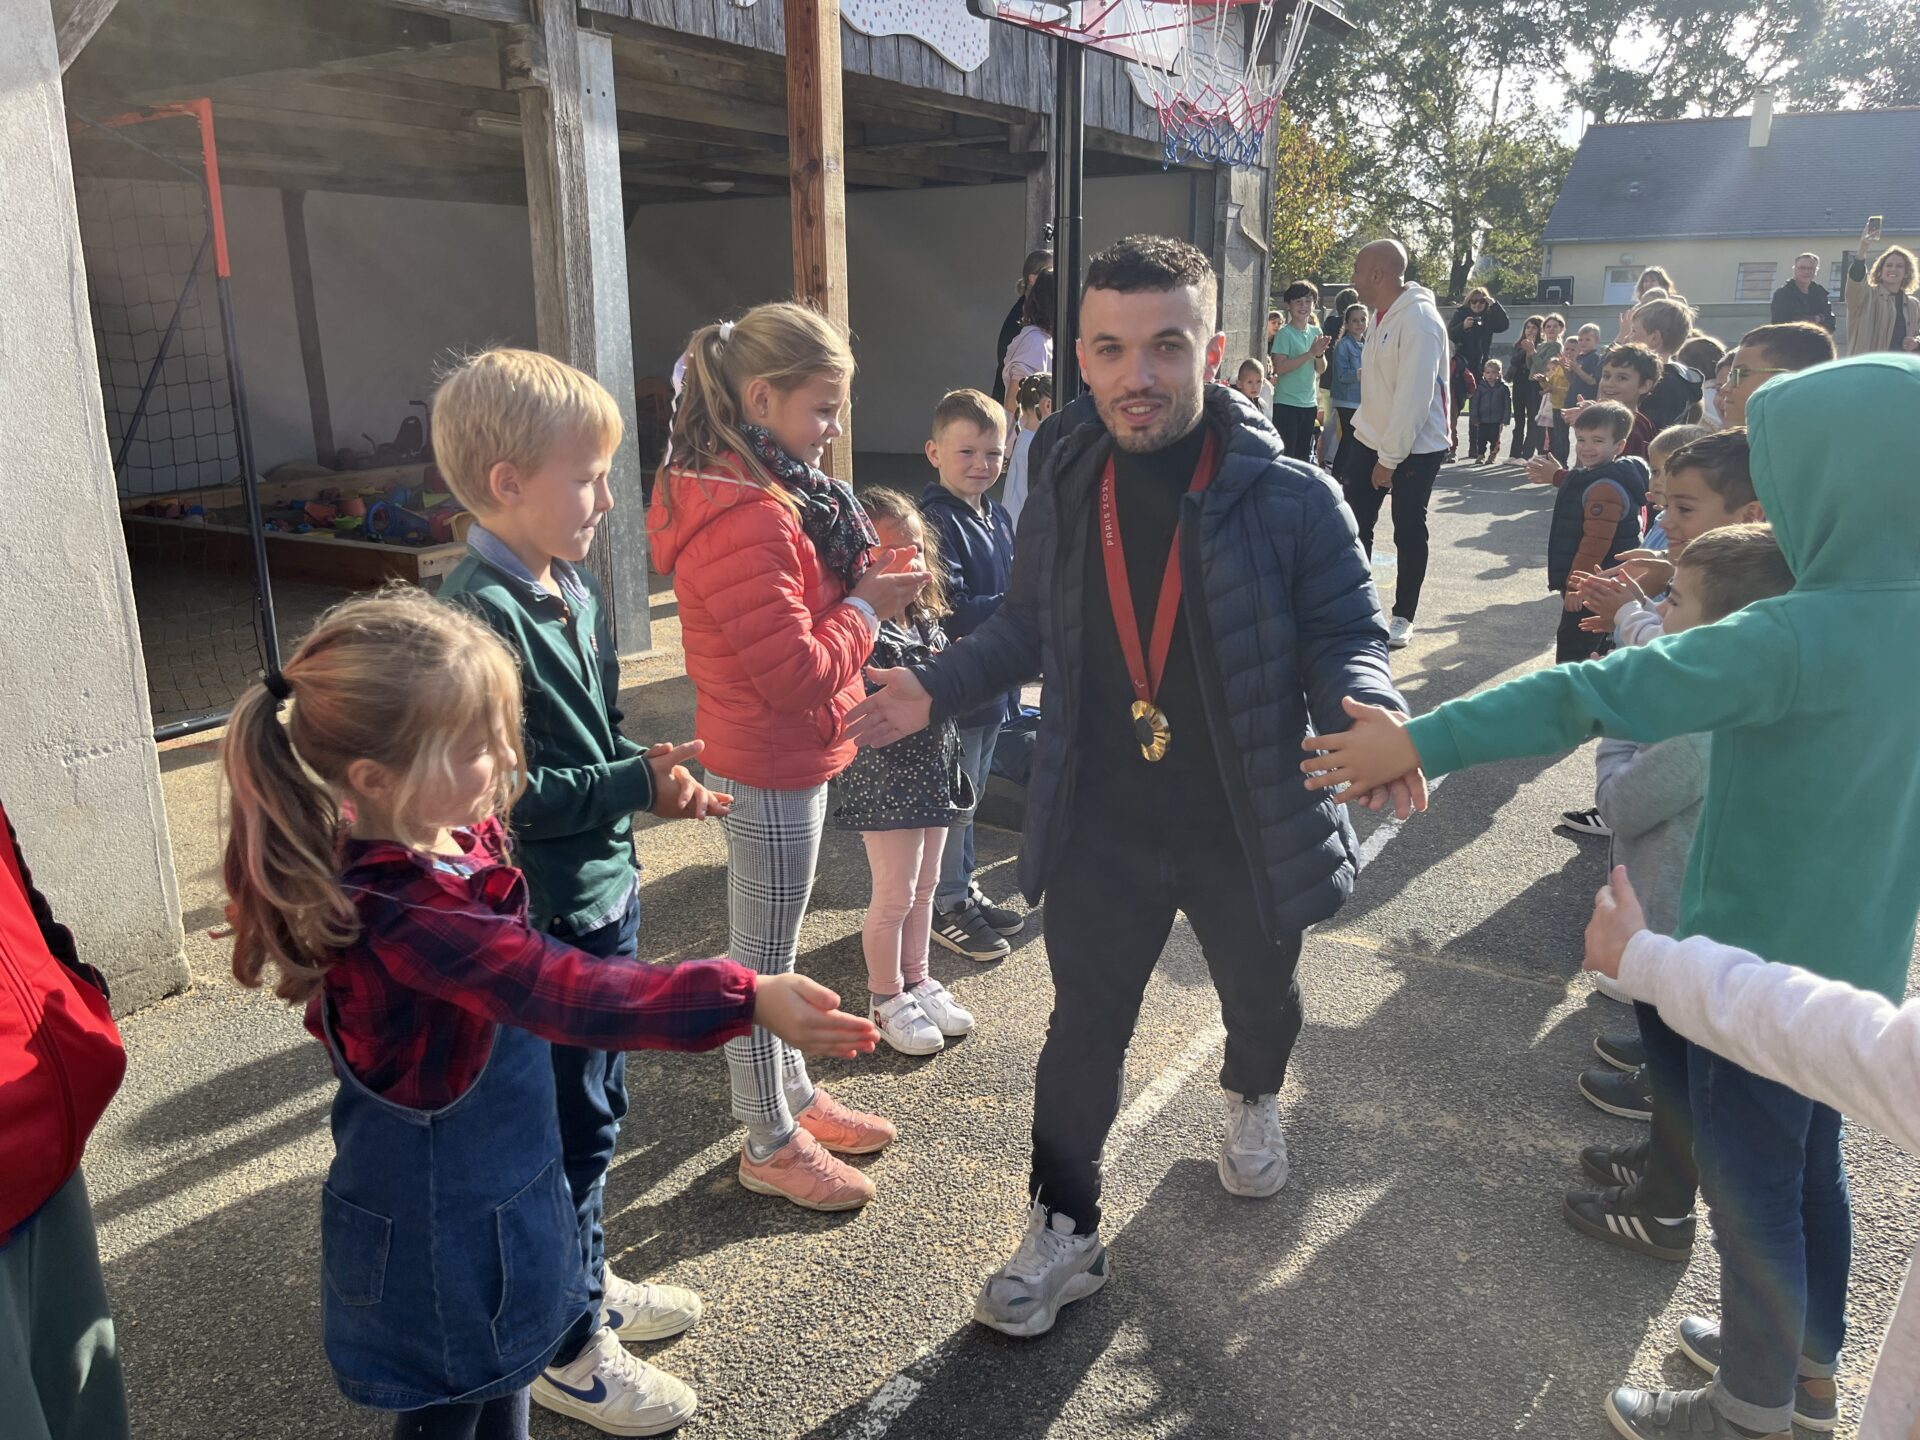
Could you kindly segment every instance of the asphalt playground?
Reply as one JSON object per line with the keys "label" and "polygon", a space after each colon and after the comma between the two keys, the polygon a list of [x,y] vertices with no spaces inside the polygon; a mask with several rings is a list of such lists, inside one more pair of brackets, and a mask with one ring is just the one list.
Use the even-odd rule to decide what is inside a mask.
{"label": "asphalt playground", "polygon": [[[1591,753],[1489,766],[1445,779],[1429,813],[1402,825],[1360,817],[1370,861],[1350,906],[1307,938],[1302,971],[1308,1018],[1282,1098],[1293,1178],[1268,1201],[1226,1195],[1214,1172],[1221,1123],[1219,1009],[1190,932],[1177,925],[1143,1010],[1106,1171],[1112,1282],[1037,1341],[1012,1341],[969,1323],[974,1290],[1019,1241],[1033,1070],[1050,1005],[1044,915],[991,967],[936,953],[934,971],[980,1019],[977,1033],[927,1061],[892,1054],[814,1066],[840,1097],[893,1118],[901,1140],[868,1164],[879,1199],[857,1215],[821,1216],[740,1189],[721,1059],[640,1053],[629,1059],[633,1107],[608,1184],[609,1253],[623,1274],[693,1285],[709,1303],[700,1326],[643,1353],[702,1392],[687,1440],[1082,1440],[1523,1436],[1575,1440],[1610,1434],[1600,1403],[1616,1382],[1699,1384],[1672,1343],[1679,1317],[1715,1304],[1717,1267],[1706,1243],[1686,1267],[1636,1257],[1575,1234],[1559,1217],[1580,1144],[1632,1138],[1636,1127],[1588,1106],[1573,1086],[1597,1030],[1625,1016],[1578,975],[1580,931],[1605,867],[1605,843],[1552,829],[1559,812],[1591,803]],[[373,1440],[387,1425],[338,1397],[320,1351],[317,1218],[331,1084],[322,1052],[283,1006],[233,986],[219,940],[217,768],[213,746],[192,743],[162,754],[196,986],[125,1021],[129,1079],[92,1143],[86,1167],[141,1440]],[[1556,615],[1542,576],[1549,493],[1523,484],[1515,468],[1446,470],[1433,498],[1434,561],[1413,645],[1394,656],[1404,693],[1420,709],[1550,661]],[[1870,1132],[1848,1127],[1857,1232],[1841,1435],[1852,1433],[1870,1363],[1915,1243],[1920,1166]],[[714,954],[726,945],[723,849],[715,828],[649,822],[642,831],[644,955],[660,961]],[[865,993],[859,936],[868,876],[858,836],[830,832],[801,945],[801,968],[856,1002]],[[670,588],[656,591],[655,652],[625,672],[628,732],[645,741],[692,734]],[[1011,898],[1017,834],[982,831],[983,886]],[[535,1411],[541,1440],[589,1440],[594,1431]],[[1376,576],[1389,589],[1395,572],[1385,533]]]}

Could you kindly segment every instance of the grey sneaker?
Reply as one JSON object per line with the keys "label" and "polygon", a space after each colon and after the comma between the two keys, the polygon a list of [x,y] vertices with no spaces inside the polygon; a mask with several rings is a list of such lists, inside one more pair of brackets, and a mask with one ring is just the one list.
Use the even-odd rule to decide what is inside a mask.
{"label": "grey sneaker", "polygon": [[1011,946],[991,928],[971,900],[967,900],[951,911],[940,911],[936,905],[933,919],[931,939],[951,952],[976,961],[989,962],[1003,959],[1011,955]]}
{"label": "grey sneaker", "polygon": [[[1687,1359],[1710,1376],[1717,1375],[1723,1353],[1719,1321],[1690,1315],[1682,1320],[1678,1328],[1680,1349]],[[1792,1418],[1796,1424],[1817,1432],[1833,1432],[1837,1427],[1837,1398],[1834,1394],[1817,1395],[1809,1391],[1809,1376],[1797,1379]],[[1832,1390],[1832,1381],[1813,1380],[1821,1391]]]}
{"label": "grey sneaker", "polygon": [[1011,1336],[1026,1338],[1043,1334],[1052,1327],[1061,1307],[1099,1291],[1108,1279],[1106,1252],[1097,1234],[1074,1235],[1071,1216],[1051,1214],[1037,1201],[1031,1206],[1026,1234],[1011,1260],[987,1280],[975,1303],[974,1318],[979,1323]]}
{"label": "grey sneaker", "polygon": [[1262,1198],[1276,1194],[1285,1184],[1289,1174],[1289,1160],[1275,1095],[1244,1097],[1226,1091],[1226,1126],[1217,1169],[1224,1188],[1235,1195]]}

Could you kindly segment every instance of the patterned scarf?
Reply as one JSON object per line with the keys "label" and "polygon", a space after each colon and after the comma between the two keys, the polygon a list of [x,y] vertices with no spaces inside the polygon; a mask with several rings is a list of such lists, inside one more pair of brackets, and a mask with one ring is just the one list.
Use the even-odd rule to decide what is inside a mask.
{"label": "patterned scarf", "polygon": [[765,428],[743,423],[739,429],[753,450],[753,456],[800,506],[802,528],[814,546],[823,564],[852,591],[868,568],[871,550],[880,543],[876,530],[849,486],[789,455]]}

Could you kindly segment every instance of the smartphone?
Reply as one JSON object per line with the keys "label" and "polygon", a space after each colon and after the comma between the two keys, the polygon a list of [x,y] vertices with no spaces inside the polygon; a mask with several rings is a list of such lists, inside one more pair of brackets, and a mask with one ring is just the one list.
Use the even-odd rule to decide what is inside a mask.
{"label": "smartphone", "polygon": [[1866,235],[1871,238],[1878,238],[1882,232],[1883,216],[1875,215],[1868,218],[1866,225]]}

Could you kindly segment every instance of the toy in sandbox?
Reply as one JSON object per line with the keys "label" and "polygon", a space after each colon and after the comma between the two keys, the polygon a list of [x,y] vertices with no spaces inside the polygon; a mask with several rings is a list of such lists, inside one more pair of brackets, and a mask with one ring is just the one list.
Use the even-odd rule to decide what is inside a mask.
{"label": "toy in sandbox", "polygon": [[[436,467],[428,461],[356,470],[335,470],[292,462],[275,468],[256,487],[270,569],[276,579],[297,579],[352,588],[371,587],[395,578],[429,585],[453,569],[464,554],[466,533],[474,518],[454,499]],[[200,526],[208,559],[237,573],[250,564],[246,492],[237,484],[177,495],[132,498],[122,506],[131,551],[162,550],[165,530],[182,525]]]}

